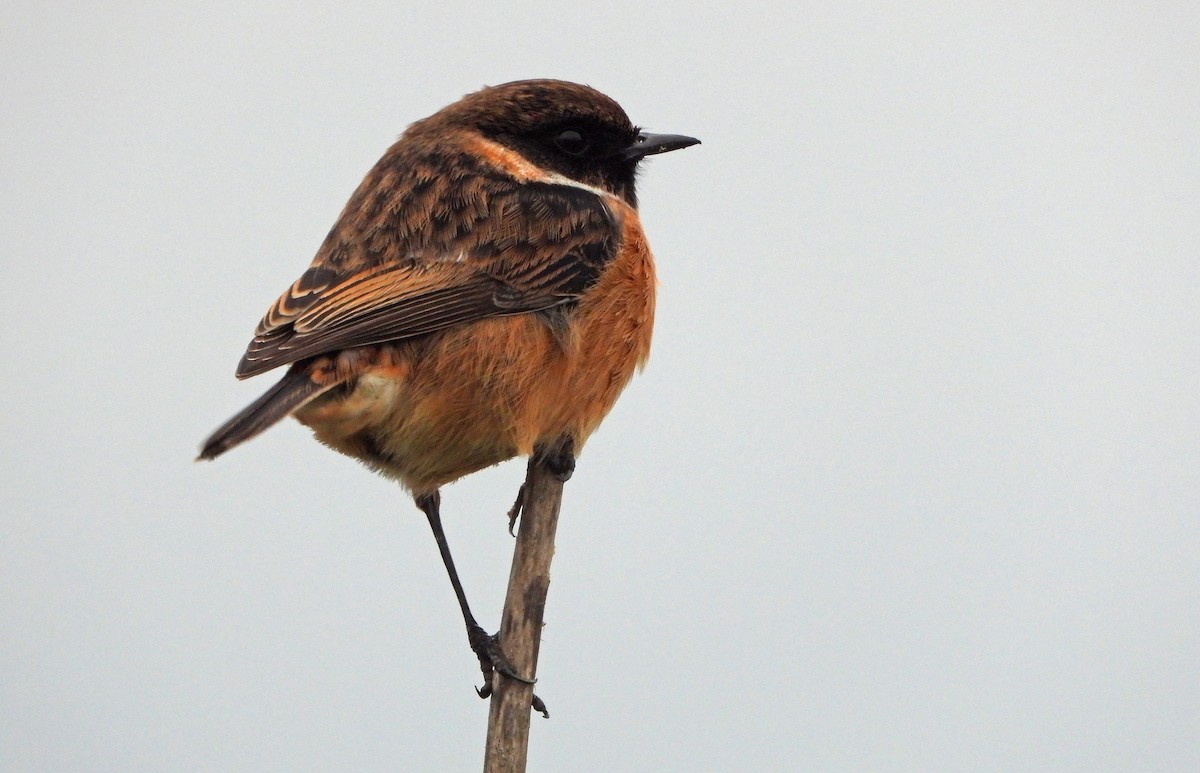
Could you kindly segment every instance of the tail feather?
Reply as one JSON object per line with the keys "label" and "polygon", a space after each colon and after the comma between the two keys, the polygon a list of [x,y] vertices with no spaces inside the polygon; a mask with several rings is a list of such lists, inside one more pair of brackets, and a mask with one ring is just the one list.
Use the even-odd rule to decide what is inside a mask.
{"label": "tail feather", "polygon": [[197,460],[211,460],[233,447],[251,439],[338,383],[320,384],[314,382],[306,372],[294,367],[283,378],[264,394],[217,429],[203,443]]}

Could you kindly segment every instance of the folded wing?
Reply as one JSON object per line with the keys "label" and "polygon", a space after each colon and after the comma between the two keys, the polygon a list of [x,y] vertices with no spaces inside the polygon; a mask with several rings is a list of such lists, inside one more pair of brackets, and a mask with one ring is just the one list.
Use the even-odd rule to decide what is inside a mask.
{"label": "folded wing", "polygon": [[347,264],[327,257],[354,251],[354,239],[380,240],[378,231],[386,231],[386,223],[372,232],[357,234],[339,221],[311,267],[276,302],[261,321],[236,373],[240,379],[329,351],[419,336],[486,317],[532,312],[572,302],[597,279],[618,248],[620,224],[599,193],[569,185],[532,182],[515,185],[486,202],[486,217],[474,221],[469,229],[448,229],[440,222],[426,234],[408,225],[401,241],[390,246],[382,260]]}

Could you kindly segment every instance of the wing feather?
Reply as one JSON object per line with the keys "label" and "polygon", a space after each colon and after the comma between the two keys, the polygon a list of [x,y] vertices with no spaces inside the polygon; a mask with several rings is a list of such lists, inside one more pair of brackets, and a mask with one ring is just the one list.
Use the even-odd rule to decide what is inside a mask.
{"label": "wing feather", "polygon": [[465,233],[453,228],[449,238],[436,239],[416,231],[410,222],[402,232],[409,244],[394,244],[392,259],[367,265],[328,265],[323,256],[353,253],[353,238],[381,240],[378,232],[356,236],[353,228],[342,226],[355,215],[349,205],[312,265],[274,304],[261,321],[236,373],[241,379],[284,365],[331,351],[418,336],[486,317],[536,311],[573,301],[594,282],[617,248],[621,224],[597,192],[564,184],[523,183],[502,191],[489,202],[488,217],[479,220]]}

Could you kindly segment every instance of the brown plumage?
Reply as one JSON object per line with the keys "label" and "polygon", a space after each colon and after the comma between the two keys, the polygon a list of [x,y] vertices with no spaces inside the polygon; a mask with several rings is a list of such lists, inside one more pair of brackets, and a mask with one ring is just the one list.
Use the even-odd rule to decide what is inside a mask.
{"label": "brown plumage", "polygon": [[[697,143],[690,137],[642,134],[615,101],[587,86],[541,79],[486,88],[411,126],[365,176],[307,269],[266,313],[236,372],[240,379],[289,365],[283,380],[206,439],[199,457],[210,460],[290,414],[309,427],[320,441],[401,482],[427,513],[435,532],[438,487],[506,459],[547,449],[574,457],[649,353],[654,311],[655,269],[636,209],[634,174],[641,157]],[[445,549],[444,554],[470,629],[473,624]],[[486,656],[505,669],[491,650]]]}

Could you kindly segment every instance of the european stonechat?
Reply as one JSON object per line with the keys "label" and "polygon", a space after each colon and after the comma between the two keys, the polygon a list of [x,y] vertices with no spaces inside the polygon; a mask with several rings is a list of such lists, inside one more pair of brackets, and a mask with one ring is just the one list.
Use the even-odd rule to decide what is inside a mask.
{"label": "european stonechat", "polygon": [[637,211],[635,172],[643,157],[696,145],[697,138],[641,132],[614,100],[587,86],[555,80],[528,80],[481,89],[409,127],[360,183],[306,271],[267,311],[237,369],[239,379],[288,365],[284,378],[205,440],[199,458],[212,459],[290,415],[311,428],[319,441],[398,481],[414,498],[433,529],[485,678],[482,696],[489,695],[492,669],[519,680],[498,645],[475,621],[460,586],[440,522],[438,487],[518,455],[539,455],[565,481],[577,454],[649,354],[655,302],[655,268]]}

